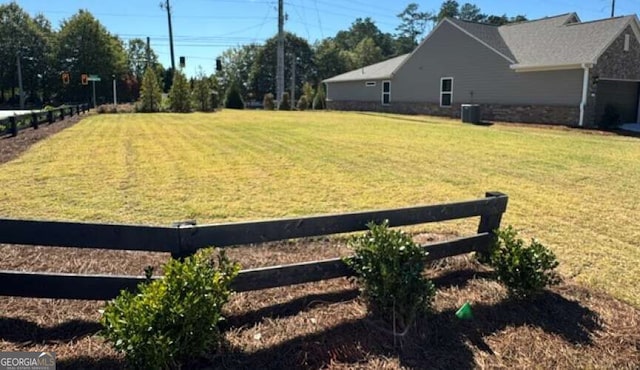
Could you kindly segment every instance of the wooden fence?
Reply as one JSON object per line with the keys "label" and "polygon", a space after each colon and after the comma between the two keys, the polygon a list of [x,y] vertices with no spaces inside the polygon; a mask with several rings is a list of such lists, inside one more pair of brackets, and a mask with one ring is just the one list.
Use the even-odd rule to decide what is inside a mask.
{"label": "wooden fence", "polygon": [[29,128],[38,129],[40,124],[46,123],[51,124],[58,120],[62,120],[66,117],[70,117],[89,111],[89,104],[81,104],[79,105],[71,105],[44,111],[36,111],[25,114],[11,116],[0,119],[0,135],[4,135],[9,134],[14,137],[21,131]]}
{"label": "wooden fence", "polygon": [[[0,218],[0,243],[12,244],[166,252],[177,258],[191,255],[201,248],[212,246],[220,247],[367,230],[367,222],[373,221],[379,223],[387,219],[391,227],[443,221],[481,216],[476,235],[425,245],[431,260],[477,251],[486,251],[494,237],[493,231],[499,227],[502,215],[506,211],[508,196],[498,192],[488,192],[485,198],[461,202],[374,211],[250,222],[198,225],[188,223],[176,224],[170,227],[18,220]],[[144,280],[144,276],[127,276],[8,271],[0,271],[0,295],[29,297],[102,300],[115,298],[122,289],[134,291],[137,285]],[[233,282],[233,289],[237,291],[249,291],[310,282],[353,275],[341,258],[327,260],[243,270]]]}

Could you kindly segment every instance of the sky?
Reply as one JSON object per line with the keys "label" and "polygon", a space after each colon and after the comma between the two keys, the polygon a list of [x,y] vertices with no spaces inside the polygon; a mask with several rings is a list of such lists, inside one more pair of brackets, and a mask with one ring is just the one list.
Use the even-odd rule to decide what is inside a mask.
{"label": "sky", "polygon": [[[172,21],[176,65],[180,56],[186,56],[186,74],[194,75],[200,66],[207,73],[213,73],[216,57],[229,48],[254,42],[261,43],[277,33],[278,0],[169,0],[172,10]],[[166,10],[159,6],[167,0],[17,0],[18,4],[31,15],[43,13],[57,30],[63,20],[70,17],[80,9],[87,9],[112,33],[124,40],[150,37],[152,47],[165,67],[171,64]],[[346,30],[356,18],[370,17],[383,32],[394,33],[399,23],[397,16],[411,1],[417,3],[421,11],[437,12],[442,0],[284,0],[284,7],[287,18],[285,30],[307,39],[311,44],[317,40],[333,36],[340,30]],[[610,17],[612,0],[478,0],[470,2],[480,7],[483,13],[512,16],[521,14],[533,19],[576,11],[582,21],[586,21]],[[616,0],[616,15],[640,14],[640,0]]]}

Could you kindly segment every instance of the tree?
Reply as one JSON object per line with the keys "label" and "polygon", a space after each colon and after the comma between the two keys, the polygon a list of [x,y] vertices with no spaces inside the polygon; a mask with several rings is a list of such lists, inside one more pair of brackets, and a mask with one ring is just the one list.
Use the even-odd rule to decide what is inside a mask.
{"label": "tree", "polygon": [[152,68],[148,68],[145,72],[143,77],[141,89],[141,110],[144,112],[156,112],[160,110],[160,105],[162,97],[162,93],[155,70]]}
{"label": "tree", "polygon": [[237,82],[241,95],[245,98],[253,98],[262,95],[256,95],[256,92],[251,89],[250,78],[258,54],[263,46],[256,44],[250,44],[239,47],[225,50],[220,57],[222,66],[222,70],[216,72],[216,76],[220,81],[220,87],[222,91],[226,91],[233,81]]}
{"label": "tree", "polygon": [[312,108],[315,110],[319,110],[324,109],[326,108],[325,95],[323,87],[319,85],[316,91],[317,91],[315,96],[313,100]]}
{"label": "tree", "polygon": [[397,38],[403,38],[409,40],[412,46],[411,51],[418,43],[418,37],[423,35],[429,22],[433,19],[433,14],[428,12],[420,12],[418,9],[418,4],[414,3],[410,3],[403,11],[396,16],[401,19],[401,24],[395,29],[398,31]]}
{"label": "tree", "polygon": [[302,87],[303,95],[301,96],[305,97],[305,99],[307,104],[305,108],[310,108],[312,104],[315,93],[312,84],[308,82],[305,82]]}
{"label": "tree", "polygon": [[460,8],[459,15],[459,19],[472,22],[482,22],[486,20],[487,16],[481,12],[480,8],[473,4],[465,3]]}
{"label": "tree", "polygon": [[330,77],[344,73],[352,69],[350,54],[346,51],[341,49],[333,39],[328,38],[314,44],[314,58],[313,63],[316,67],[317,75],[318,80],[322,80]]}
{"label": "tree", "polygon": [[169,100],[170,110],[174,112],[182,113],[186,113],[191,112],[191,93],[189,84],[185,75],[181,70],[177,70],[174,74],[173,79],[173,84],[169,93]]}
{"label": "tree", "polygon": [[225,104],[225,108],[234,109],[244,109],[244,102],[241,95],[239,86],[237,82],[233,81],[230,84],[226,94]]}
{"label": "tree", "polygon": [[[277,37],[272,37],[266,41],[264,47],[260,48],[252,67],[249,86],[255,97],[259,97],[271,92],[276,92],[277,41]],[[295,83],[296,89],[296,96],[300,96],[300,89],[303,82],[314,78],[315,72],[313,61],[313,52],[310,46],[306,40],[291,33],[285,33],[285,83],[289,84],[291,80],[291,62],[295,57],[296,79]]]}
{"label": "tree", "polygon": [[52,34],[50,23],[41,14],[32,19],[15,1],[8,4],[0,5],[0,102],[4,101],[4,89],[10,89],[11,95],[16,97],[16,104],[18,100],[18,94],[16,89],[18,85],[17,66],[17,59],[20,58],[22,68],[23,82],[26,98],[30,95],[34,97],[38,91],[49,85],[53,70],[51,66]]}
{"label": "tree", "polygon": [[334,39],[340,49],[344,51],[348,51],[352,50],[364,39],[368,37],[374,41],[375,45],[379,47],[384,57],[396,56],[396,52],[394,40],[392,35],[388,33],[382,33],[372,20],[368,18],[357,18],[352,24],[348,31],[339,31],[336,35]]}
{"label": "tree", "polygon": [[438,14],[435,21],[439,22],[443,19],[448,17],[451,18],[459,18],[460,13],[459,10],[459,5],[457,1],[453,0],[445,0],[442,4]]}
{"label": "tree", "polygon": [[209,77],[206,76],[200,67],[199,70],[194,81],[193,96],[194,102],[197,107],[196,109],[205,112],[212,110],[211,104],[212,84]]}
{"label": "tree", "polygon": [[[158,64],[158,57],[151,47],[147,47],[147,43],[143,40],[139,38],[129,39],[127,46],[127,59],[129,70],[138,80],[141,80],[148,65],[154,67]],[[147,52],[149,55],[149,60],[147,60]]]}
{"label": "tree", "polygon": [[71,83],[64,88],[63,94],[67,101],[88,101],[91,94],[88,87],[80,84],[80,74],[85,73],[98,75],[104,82],[96,84],[96,88],[98,96],[106,97],[111,95],[111,84],[104,83],[110,81],[113,74],[118,78],[127,74],[127,58],[122,41],[108,32],[105,27],[86,10],[81,10],[69,19],[63,21],[59,32],[56,58],[59,71],[68,71],[71,75]]}
{"label": "tree", "polygon": [[352,66],[355,68],[359,68],[379,62],[385,59],[380,48],[376,45],[374,39],[367,37],[360,42],[356,46],[351,54],[352,58]]}

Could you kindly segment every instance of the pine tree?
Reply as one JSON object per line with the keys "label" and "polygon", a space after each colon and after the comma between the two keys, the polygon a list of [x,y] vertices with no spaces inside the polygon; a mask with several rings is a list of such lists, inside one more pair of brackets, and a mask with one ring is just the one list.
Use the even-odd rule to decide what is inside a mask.
{"label": "pine tree", "polygon": [[169,100],[170,110],[174,112],[185,113],[191,112],[191,101],[190,97],[191,93],[189,84],[184,74],[181,70],[177,70],[173,77],[173,84],[169,93]]}
{"label": "pine tree", "polygon": [[143,77],[141,89],[141,106],[140,108],[142,112],[155,112],[159,111],[162,97],[162,93],[157,76],[153,68],[147,68]]}
{"label": "pine tree", "polygon": [[244,109],[244,103],[240,93],[240,89],[236,81],[232,82],[227,91],[225,102],[225,108],[234,109]]}

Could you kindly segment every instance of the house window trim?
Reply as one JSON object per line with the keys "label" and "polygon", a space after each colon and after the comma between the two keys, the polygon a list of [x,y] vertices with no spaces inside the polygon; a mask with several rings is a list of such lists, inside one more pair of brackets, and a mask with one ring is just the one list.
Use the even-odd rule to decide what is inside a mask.
{"label": "house window trim", "polygon": [[[383,80],[381,86],[381,104],[387,106],[385,105],[390,105],[391,99],[391,81],[389,80]],[[388,90],[390,91],[386,92],[384,90],[385,83],[386,83],[388,83],[389,88]],[[385,103],[384,101],[384,97],[386,93],[388,96],[388,103]]]}
{"label": "house window trim", "polygon": [[[439,88],[440,92],[440,107],[443,108],[451,108],[453,105],[454,78],[452,77],[442,77],[440,80],[440,84]],[[443,92],[443,81],[445,80],[451,80],[451,90],[447,92]],[[450,96],[450,104],[448,105],[443,105],[443,95],[445,94],[449,94]]]}
{"label": "house window trim", "polygon": [[628,52],[630,48],[630,34],[625,34],[624,41],[624,52]]}
{"label": "house window trim", "polygon": [[375,87],[376,85],[376,81],[366,81],[365,84],[366,87]]}

